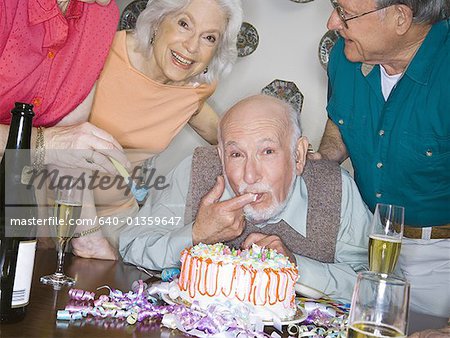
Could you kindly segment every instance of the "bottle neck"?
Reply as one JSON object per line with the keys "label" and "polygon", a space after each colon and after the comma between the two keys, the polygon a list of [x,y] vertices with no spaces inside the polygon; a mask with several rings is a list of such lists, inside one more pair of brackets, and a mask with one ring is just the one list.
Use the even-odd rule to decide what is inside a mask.
{"label": "bottle neck", "polygon": [[30,219],[37,215],[36,204],[33,185],[28,182],[28,176],[31,168],[30,151],[33,111],[33,106],[25,103],[16,103],[14,108],[11,112],[12,116],[6,148],[0,163],[0,229],[0,239],[6,236],[13,238],[35,238],[35,227],[13,227],[8,220],[15,219]]}
{"label": "bottle neck", "polygon": [[10,130],[6,146],[7,149],[30,149],[31,143],[32,116],[22,114],[14,114],[11,121]]}

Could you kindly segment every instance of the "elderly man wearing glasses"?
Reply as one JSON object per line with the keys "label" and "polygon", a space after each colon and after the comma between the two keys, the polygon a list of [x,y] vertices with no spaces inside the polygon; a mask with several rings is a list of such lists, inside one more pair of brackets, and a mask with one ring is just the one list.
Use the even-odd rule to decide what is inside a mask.
{"label": "elderly man wearing glasses", "polygon": [[355,178],[364,200],[373,212],[376,203],[390,203],[405,206],[405,230],[399,263],[404,275],[412,283],[411,310],[440,317],[450,317],[450,110],[450,41],[449,0],[340,0],[332,2],[334,9],[328,21],[328,28],[339,32],[341,37],[332,50],[328,66],[329,92],[327,109],[329,117],[318,152],[309,156],[313,159],[324,158],[341,162],[350,156],[355,172]]}

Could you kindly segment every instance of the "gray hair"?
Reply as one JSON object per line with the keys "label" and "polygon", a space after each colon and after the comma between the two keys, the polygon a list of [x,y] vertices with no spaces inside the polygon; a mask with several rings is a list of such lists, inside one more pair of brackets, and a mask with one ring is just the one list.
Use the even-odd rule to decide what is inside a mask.
{"label": "gray hair", "polygon": [[[208,67],[207,73],[202,72],[190,80],[201,83],[210,83],[231,72],[232,67],[237,57],[237,49],[236,44],[239,31],[242,24],[242,15],[241,0],[215,0],[224,11],[228,20],[225,31],[221,36],[217,50]],[[134,35],[137,41],[137,50],[147,56],[151,55],[152,51],[152,46],[151,41],[153,36],[161,23],[168,15],[172,15],[181,11],[189,5],[192,0],[149,0],[146,9],[142,11],[137,20]]]}
{"label": "gray hair", "polygon": [[450,7],[449,0],[375,0],[378,8],[382,8],[387,7],[392,5],[401,4],[405,5],[411,9],[413,14],[413,22],[417,24],[433,24],[439,21],[449,17],[450,13]]}
{"label": "gray hair", "polygon": [[284,108],[290,123],[289,123],[291,130],[291,148],[293,152],[294,157],[295,155],[297,141],[302,135],[302,131],[301,126],[299,112],[291,105],[284,101],[280,99],[276,98]]}

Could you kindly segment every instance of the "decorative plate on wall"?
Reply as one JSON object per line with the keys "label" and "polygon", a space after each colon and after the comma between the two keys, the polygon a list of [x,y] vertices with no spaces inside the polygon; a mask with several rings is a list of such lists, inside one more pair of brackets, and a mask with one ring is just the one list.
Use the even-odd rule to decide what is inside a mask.
{"label": "decorative plate on wall", "polygon": [[237,39],[237,48],[239,57],[244,57],[249,55],[255,51],[258,45],[259,41],[259,36],[257,31],[254,26],[247,22],[243,22],[239,31]]}
{"label": "decorative plate on wall", "polygon": [[273,96],[278,98],[286,102],[292,106],[297,112],[301,113],[303,102],[304,97],[294,82],[276,79],[269,84],[260,91],[264,94]]}
{"label": "decorative plate on wall", "polygon": [[135,27],[137,18],[139,15],[146,7],[148,0],[135,0],[126,6],[120,18],[118,30],[123,30],[134,29]]}
{"label": "decorative plate on wall", "polygon": [[328,30],[320,40],[318,52],[319,60],[323,68],[326,70],[329,59],[329,54],[332,48],[338,39],[340,35],[336,31],[332,30]]}

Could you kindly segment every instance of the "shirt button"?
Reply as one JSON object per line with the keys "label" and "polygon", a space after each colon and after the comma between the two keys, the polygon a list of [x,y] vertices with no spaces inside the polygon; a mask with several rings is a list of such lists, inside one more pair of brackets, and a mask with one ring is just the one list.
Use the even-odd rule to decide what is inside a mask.
{"label": "shirt button", "polygon": [[378,167],[376,168],[380,168],[379,169],[383,167],[383,163],[379,162],[378,162],[376,166]]}
{"label": "shirt button", "polygon": [[53,51],[49,51],[47,55],[49,59],[53,59],[55,57],[55,53]]}
{"label": "shirt button", "polygon": [[32,100],[32,104],[36,107],[39,107],[42,103],[42,98],[38,97],[37,97]]}
{"label": "shirt button", "polygon": [[338,122],[339,125],[343,125],[344,124],[344,120],[342,119],[341,118]]}
{"label": "shirt button", "polygon": [[425,154],[426,154],[426,156],[430,157],[434,154],[433,153],[431,149],[428,149]]}
{"label": "shirt button", "polygon": [[379,136],[384,136],[385,132],[384,130],[380,130],[379,132]]}
{"label": "shirt button", "polygon": [[376,192],[376,197],[379,198],[383,197],[382,196],[382,194],[378,192],[377,194]]}

